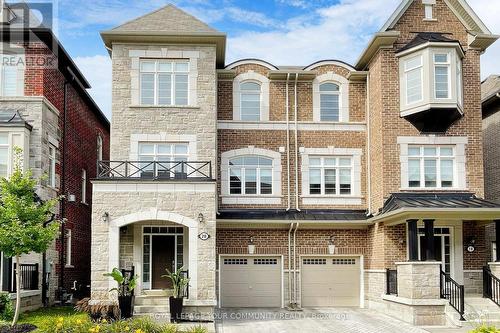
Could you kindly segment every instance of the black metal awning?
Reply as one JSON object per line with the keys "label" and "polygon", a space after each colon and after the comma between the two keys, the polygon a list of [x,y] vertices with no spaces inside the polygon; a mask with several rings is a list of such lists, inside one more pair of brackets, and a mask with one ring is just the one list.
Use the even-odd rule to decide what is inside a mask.
{"label": "black metal awning", "polygon": [[325,221],[354,221],[367,220],[366,211],[362,210],[306,210],[308,209],[299,211],[295,210],[285,211],[287,210],[267,209],[255,209],[251,210],[247,209],[229,209],[225,210],[221,210],[216,218],[219,220],[277,220],[304,221],[308,220]]}
{"label": "black metal awning", "polygon": [[12,110],[0,109],[0,127],[24,127],[30,130],[32,130],[32,125],[29,124],[21,115],[17,110]]}
{"label": "black metal awning", "polygon": [[394,193],[386,200],[380,214],[384,214],[404,208],[417,209],[421,208],[430,209],[460,209],[495,208],[500,208],[500,204],[499,204],[476,197],[473,193],[465,192],[449,192],[427,193],[401,193]]}

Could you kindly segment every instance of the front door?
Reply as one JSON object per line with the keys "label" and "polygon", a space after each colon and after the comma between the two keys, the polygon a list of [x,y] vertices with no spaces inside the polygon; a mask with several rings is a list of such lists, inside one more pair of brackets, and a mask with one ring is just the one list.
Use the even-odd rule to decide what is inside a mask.
{"label": "front door", "polygon": [[172,282],[167,278],[161,276],[167,274],[166,269],[172,272],[175,268],[175,236],[159,235],[152,235],[152,289],[172,289]]}

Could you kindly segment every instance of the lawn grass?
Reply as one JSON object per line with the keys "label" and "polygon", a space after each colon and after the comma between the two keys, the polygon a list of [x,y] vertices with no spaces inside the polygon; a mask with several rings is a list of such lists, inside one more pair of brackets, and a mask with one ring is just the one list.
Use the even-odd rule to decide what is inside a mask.
{"label": "lawn grass", "polygon": [[76,312],[71,306],[65,306],[63,307],[56,307],[42,308],[31,312],[27,312],[20,315],[19,324],[26,323],[32,324],[38,327],[42,326],[43,323],[52,322],[56,322],[58,317],[72,318],[76,320],[80,319],[84,320],[89,316],[85,313]]}

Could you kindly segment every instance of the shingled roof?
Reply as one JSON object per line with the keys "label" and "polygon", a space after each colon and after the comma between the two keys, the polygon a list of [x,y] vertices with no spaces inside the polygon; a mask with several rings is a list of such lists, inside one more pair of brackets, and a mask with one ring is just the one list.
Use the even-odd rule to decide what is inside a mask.
{"label": "shingled roof", "polygon": [[112,32],[124,31],[163,32],[170,34],[207,34],[218,33],[218,31],[209,26],[205,23],[199,20],[193,16],[183,11],[171,4],[170,4],[157,10],[127,22],[111,30]]}
{"label": "shingled roof", "polygon": [[442,33],[430,32],[420,32],[408,43],[397,51],[398,53],[418,46],[429,42],[450,43],[456,43],[460,44],[458,40],[451,39],[447,37]]}

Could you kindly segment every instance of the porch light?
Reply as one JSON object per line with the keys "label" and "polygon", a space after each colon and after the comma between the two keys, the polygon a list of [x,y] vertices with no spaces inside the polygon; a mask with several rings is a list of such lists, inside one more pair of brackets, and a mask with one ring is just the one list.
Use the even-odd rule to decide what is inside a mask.
{"label": "porch light", "polygon": [[334,236],[332,236],[334,235],[330,236],[329,240],[328,249],[329,254],[331,254],[331,255],[335,253],[335,247],[334,240]]}
{"label": "porch light", "polygon": [[104,212],[104,214],[102,216],[102,220],[105,224],[107,222],[109,217],[109,213],[108,212]]}
{"label": "porch light", "polygon": [[254,240],[253,236],[250,236],[249,240],[248,251],[249,254],[253,254],[255,253],[255,249]]}
{"label": "porch light", "polygon": [[198,218],[199,223],[203,223],[204,221],[204,215],[201,213],[199,213]]}

